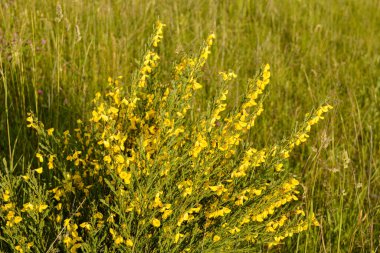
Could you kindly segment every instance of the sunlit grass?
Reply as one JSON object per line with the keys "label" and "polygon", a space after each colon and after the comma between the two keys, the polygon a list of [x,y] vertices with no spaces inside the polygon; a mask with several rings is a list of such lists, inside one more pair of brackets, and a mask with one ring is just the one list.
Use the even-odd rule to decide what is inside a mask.
{"label": "sunlit grass", "polygon": [[335,252],[340,250],[368,252],[377,248],[379,244],[379,153],[379,94],[380,90],[379,71],[379,14],[376,10],[380,8],[378,0],[337,2],[323,1],[276,1],[257,2],[253,1],[209,2],[183,1],[131,1],[127,3],[115,1],[63,1],[61,17],[57,14],[57,3],[42,3],[38,1],[5,1],[0,4],[1,79],[0,92],[0,151],[7,161],[7,168],[21,172],[22,164],[27,164],[33,156],[37,138],[25,129],[24,120],[31,109],[47,126],[58,130],[73,129],[77,118],[84,118],[96,91],[105,89],[104,81],[110,76],[130,76],[144,50],[144,39],[148,36],[157,17],[167,24],[167,37],[161,49],[163,68],[170,67],[170,58],[180,58],[186,52],[197,52],[208,33],[214,32],[218,38],[202,78],[207,85],[196,98],[200,101],[212,98],[218,90],[218,80],[213,77],[221,69],[233,69],[239,77],[229,84],[231,98],[238,104],[238,97],[243,94],[244,80],[254,75],[263,62],[269,62],[274,74],[269,94],[264,104],[266,111],[257,122],[258,132],[251,133],[251,139],[263,146],[287,136],[308,109],[327,99],[336,107],[325,125],[321,125],[306,147],[298,148],[292,158],[293,172],[303,179],[304,197],[309,209],[315,212],[322,226],[286,244],[284,250]]}

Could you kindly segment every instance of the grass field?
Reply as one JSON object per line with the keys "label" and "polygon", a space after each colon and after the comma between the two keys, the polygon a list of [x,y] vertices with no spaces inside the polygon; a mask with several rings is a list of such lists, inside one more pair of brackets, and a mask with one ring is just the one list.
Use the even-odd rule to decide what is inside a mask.
{"label": "grass field", "polygon": [[379,0],[261,1],[179,1],[131,0],[127,1],[109,0],[66,0],[57,5],[56,1],[20,0],[0,1],[0,146],[1,170],[20,171],[30,163],[35,155],[37,139],[26,126],[27,113],[31,111],[48,127],[61,131],[75,128],[76,119],[88,117],[92,99],[97,91],[104,91],[109,77],[123,76],[130,79],[146,47],[145,42],[152,32],[154,23],[159,19],[166,24],[163,41],[160,47],[161,69],[171,69],[174,65],[173,59],[179,59],[184,55],[198,52],[209,33],[215,33],[216,40],[201,80],[204,87],[199,96],[200,106],[206,107],[206,102],[214,97],[219,87],[218,79],[214,78],[220,70],[233,70],[238,76],[229,86],[231,99],[237,103],[244,90],[245,80],[254,76],[263,64],[271,64],[271,83],[264,103],[265,111],[250,135],[256,146],[266,146],[289,135],[307,112],[326,101],[335,107],[317,127],[307,143],[296,149],[291,158],[291,174],[298,175],[303,189],[302,201],[307,210],[314,211],[320,225],[285,241],[284,246],[272,250],[283,252],[380,252],[380,94],[380,4]]}

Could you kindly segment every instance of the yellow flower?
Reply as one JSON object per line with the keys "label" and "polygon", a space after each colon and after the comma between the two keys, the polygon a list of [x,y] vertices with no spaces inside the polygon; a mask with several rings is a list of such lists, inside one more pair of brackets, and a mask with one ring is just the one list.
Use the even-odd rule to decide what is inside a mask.
{"label": "yellow flower", "polygon": [[50,155],[48,161],[48,169],[53,169],[54,167],[54,157],[55,159],[56,155]]}
{"label": "yellow flower", "polygon": [[117,155],[116,158],[116,162],[121,163],[119,164],[123,164],[125,161],[124,157],[121,155]]}
{"label": "yellow flower", "polygon": [[315,219],[315,215],[313,212],[311,216],[312,224],[315,226],[320,226],[320,224],[316,218]]}
{"label": "yellow flower", "polygon": [[5,202],[8,202],[10,197],[10,192],[7,190],[6,189],[4,194],[3,192],[3,198]]}
{"label": "yellow flower", "polygon": [[232,234],[234,234],[240,232],[240,229],[236,227],[233,228],[228,231]]}
{"label": "yellow flower", "polygon": [[96,213],[93,217],[97,219],[103,219],[103,214],[99,212],[97,213]]}
{"label": "yellow flower", "polygon": [[209,186],[209,188],[219,196],[223,193],[227,191],[227,190],[224,186],[223,184],[220,184],[216,186]]}
{"label": "yellow flower", "polygon": [[274,237],[275,241],[275,242],[279,242],[285,238],[282,236],[276,236],[278,237]]}
{"label": "yellow flower", "polygon": [[230,71],[229,73],[223,72],[219,72],[219,76],[220,74],[221,76],[224,81],[228,81],[233,79],[237,77],[237,76],[234,72]]}
{"label": "yellow flower", "polygon": [[207,44],[208,46],[212,46],[213,44],[213,39],[214,41],[216,37],[215,34],[210,34],[207,39]]}
{"label": "yellow flower", "polygon": [[32,113],[28,113],[28,116],[26,120],[28,123],[27,127],[29,128],[31,127],[37,129],[37,125],[35,124],[39,122],[34,122],[33,114]]}
{"label": "yellow flower", "polygon": [[184,237],[184,235],[180,233],[177,233],[174,237],[174,242],[177,243],[178,243],[179,239],[183,237]]}
{"label": "yellow flower", "polygon": [[72,244],[72,239],[68,236],[65,236],[63,240],[63,241],[66,245],[66,247],[70,247],[68,246]]}
{"label": "yellow flower", "polygon": [[216,242],[220,240],[222,238],[220,236],[216,235],[213,237],[213,242]]}
{"label": "yellow flower", "polygon": [[77,248],[78,250],[81,246],[81,244],[79,243],[77,243],[73,245],[70,249],[70,253],[76,253],[77,252]]}
{"label": "yellow flower", "polygon": [[18,244],[15,248],[18,252],[23,253],[24,252],[21,246],[19,245]]}
{"label": "yellow flower", "polygon": [[134,244],[132,240],[131,239],[127,239],[125,242],[126,245],[130,247],[133,247]]}
{"label": "yellow flower", "polygon": [[31,178],[27,175],[22,175],[24,176],[20,176],[26,181],[27,181]]}
{"label": "yellow flower", "polygon": [[64,222],[64,227],[69,227],[70,219],[68,218],[69,219],[65,219]]}
{"label": "yellow flower", "polygon": [[47,132],[48,136],[52,136],[53,132],[54,132],[54,128],[51,128],[47,130]]}
{"label": "yellow flower", "polygon": [[151,222],[151,224],[155,227],[160,227],[161,225],[161,224],[160,220],[159,220],[155,218],[153,218]]}
{"label": "yellow flower", "polygon": [[112,228],[109,229],[109,230],[113,238],[116,236],[116,231]]}
{"label": "yellow flower", "polygon": [[87,222],[84,222],[80,224],[81,229],[82,228],[86,228],[84,229],[90,230],[91,229],[91,225]]}
{"label": "yellow flower", "polygon": [[[110,146],[110,144],[108,140],[105,140],[102,142],[105,148],[109,148]],[[98,144],[99,144],[99,143],[98,142]]]}
{"label": "yellow flower", "polygon": [[160,194],[162,194],[162,192],[158,192],[157,194],[156,192],[155,198],[152,204],[153,209],[154,208],[158,207],[162,207],[163,206],[162,202],[160,198]]}
{"label": "yellow flower", "polygon": [[243,205],[244,203],[244,201],[248,200],[248,196],[247,198],[245,195],[241,195],[237,197],[237,201],[235,201],[235,204],[239,206]]}
{"label": "yellow flower", "polygon": [[165,220],[174,212],[171,210],[165,210],[162,215],[162,219]]}
{"label": "yellow flower", "polygon": [[282,155],[284,159],[289,158],[289,156],[290,156],[288,151],[284,151],[286,152],[282,153]]}
{"label": "yellow flower", "polygon": [[111,161],[112,161],[110,156],[108,155],[104,157],[104,161],[107,163],[111,163]]}
{"label": "yellow flower", "polygon": [[192,187],[186,187],[184,190],[183,194],[181,195],[184,197],[185,197],[192,194]]}
{"label": "yellow flower", "polygon": [[40,204],[38,208],[38,212],[41,212],[39,213],[44,212],[42,211],[48,208],[48,205],[44,204]]}
{"label": "yellow flower", "polygon": [[266,232],[273,233],[276,231],[272,226],[268,225],[267,224],[266,231]]}
{"label": "yellow flower", "polygon": [[114,223],[114,214],[109,214],[111,215],[107,218],[107,222],[112,223]]}
{"label": "yellow flower", "polygon": [[177,136],[181,133],[184,133],[185,131],[186,130],[182,127],[179,127],[175,129],[173,133],[173,135]]}
{"label": "yellow flower", "polygon": [[296,209],[296,214],[302,214],[300,215],[305,216],[305,212],[303,210],[299,209],[297,211]]}
{"label": "yellow flower", "polygon": [[119,110],[118,109],[114,107],[110,107],[108,110],[108,113],[111,114],[117,115],[117,114]]}
{"label": "yellow flower", "polygon": [[251,216],[247,215],[246,216],[245,215],[240,223],[240,225],[242,225],[250,222],[250,217]]}
{"label": "yellow flower", "polygon": [[44,160],[42,155],[40,153],[36,153],[36,156],[39,160],[39,162],[43,162],[43,160]]}
{"label": "yellow flower", "polygon": [[283,169],[282,170],[283,165],[284,164],[280,163],[275,166],[275,170],[278,172],[282,171]]}
{"label": "yellow flower", "polygon": [[184,213],[184,214],[180,216],[178,223],[177,221],[177,226],[181,226],[181,224],[185,221],[190,221],[194,219],[194,216],[193,215],[189,215],[190,212],[190,214],[194,212],[191,210]]}
{"label": "yellow flower", "polygon": [[258,196],[261,195],[262,191],[262,189],[254,189],[253,188],[252,193]]}
{"label": "yellow flower", "polygon": [[43,168],[41,167],[38,168],[34,170],[39,174],[41,174],[43,172]]}
{"label": "yellow flower", "polygon": [[206,148],[208,145],[207,141],[206,141],[202,135],[202,134],[199,133],[197,137],[197,140],[195,144],[192,152],[192,156],[195,158],[198,157],[198,156],[202,149]]}
{"label": "yellow flower", "polygon": [[197,90],[202,88],[202,85],[196,81],[194,79],[193,83],[193,87],[192,85],[193,90]]}
{"label": "yellow flower", "polygon": [[211,218],[216,218],[220,216],[224,216],[224,214],[227,214],[231,212],[231,209],[227,208],[228,207],[223,207],[222,209],[214,211],[215,212],[208,213],[207,212],[206,217]]}
{"label": "yellow flower", "polygon": [[9,220],[13,219],[13,218],[15,214],[15,212],[13,211],[9,211],[6,217],[8,221]]}
{"label": "yellow flower", "polygon": [[122,171],[119,176],[120,176],[121,179],[123,179],[125,184],[130,184],[131,174],[132,173],[128,173],[124,171]]}
{"label": "yellow flower", "polygon": [[120,236],[116,236],[116,239],[115,237],[114,241],[116,245],[120,244],[125,240],[121,237],[123,236],[118,235]]}
{"label": "yellow flower", "polygon": [[33,242],[29,242],[28,244],[27,242],[27,248],[29,249],[34,245]]}
{"label": "yellow flower", "polygon": [[22,221],[22,217],[18,216],[17,215],[14,219],[14,223],[16,223],[16,224]]}
{"label": "yellow flower", "polygon": [[62,190],[58,188],[55,188],[51,190],[55,195],[54,194],[54,199],[57,199],[55,200],[59,201],[61,196],[63,195],[63,191]]}
{"label": "yellow flower", "polygon": [[29,202],[30,203],[25,203],[23,206],[23,210],[22,208],[21,212],[32,211],[34,209],[34,205]]}
{"label": "yellow flower", "polygon": [[270,65],[268,64],[266,64],[263,71],[263,77],[264,81],[265,79],[269,79],[270,77]]}
{"label": "yellow flower", "polygon": [[153,47],[157,47],[159,42],[160,42],[163,37],[163,27],[167,26],[159,21],[157,21],[156,26],[156,32],[153,38],[153,39],[152,43]]}

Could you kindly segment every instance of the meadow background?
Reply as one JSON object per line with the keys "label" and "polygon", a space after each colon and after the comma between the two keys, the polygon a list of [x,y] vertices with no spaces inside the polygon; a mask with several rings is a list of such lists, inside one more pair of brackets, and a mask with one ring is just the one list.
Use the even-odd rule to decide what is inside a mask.
{"label": "meadow background", "polygon": [[1,169],[8,168],[18,170],[31,161],[36,145],[36,138],[27,130],[25,120],[29,111],[33,111],[47,126],[61,131],[74,128],[76,119],[87,117],[91,99],[97,91],[101,91],[107,86],[107,78],[122,75],[129,78],[138,65],[137,61],[143,53],[146,40],[152,32],[152,26],[158,18],[167,25],[161,51],[163,69],[173,67],[173,59],[179,59],[184,53],[196,53],[209,33],[213,32],[217,35],[216,43],[205,69],[203,96],[204,102],[213,97],[218,86],[216,75],[219,70],[234,70],[239,76],[229,87],[237,101],[242,92],[242,85],[247,78],[254,76],[262,64],[270,63],[272,75],[269,94],[264,103],[265,110],[252,136],[259,146],[270,144],[290,134],[306,112],[326,101],[335,107],[318,126],[308,142],[296,150],[291,158],[292,172],[302,178],[303,200],[309,210],[313,210],[321,225],[291,239],[282,248],[282,252],[376,252],[380,250],[380,43],[380,2],[376,0],[245,1],[241,0],[226,1],[112,0],[97,1],[81,0],[60,1],[61,10],[57,9],[57,1],[21,0],[0,1],[0,147]]}

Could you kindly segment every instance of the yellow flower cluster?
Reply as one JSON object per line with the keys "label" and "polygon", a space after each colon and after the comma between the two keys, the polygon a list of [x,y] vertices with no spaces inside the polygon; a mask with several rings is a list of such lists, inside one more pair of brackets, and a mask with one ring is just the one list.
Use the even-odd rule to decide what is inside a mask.
{"label": "yellow flower cluster", "polygon": [[41,213],[46,209],[48,208],[48,205],[44,204],[35,204],[35,205],[29,202],[24,204],[22,210],[21,208],[21,212],[27,212],[34,211],[34,210],[40,213]]}
{"label": "yellow flower cluster", "polygon": [[133,241],[130,239],[125,239],[114,230],[115,229],[110,228],[109,231],[112,236],[112,240],[113,238],[114,242],[116,245],[121,245],[119,244],[125,243],[125,245],[129,247],[133,247]]}
{"label": "yellow flower cluster", "polygon": [[212,128],[214,128],[217,121],[217,120],[221,120],[221,118],[220,113],[226,110],[226,108],[227,104],[222,101],[225,101],[227,98],[228,90],[226,90],[222,92],[220,97],[216,100],[216,105],[212,113],[209,125],[208,132],[211,132]]}
{"label": "yellow flower cluster", "polygon": [[199,153],[209,145],[205,139],[202,134],[198,133],[196,142],[195,143],[193,150],[189,153],[195,158],[198,157]]}
{"label": "yellow flower cluster", "polygon": [[255,167],[259,167],[264,161],[265,163],[266,155],[265,150],[258,151],[253,148],[251,148],[246,151],[241,163],[240,164],[238,168],[231,173],[231,178],[247,176],[246,175],[246,173],[248,169],[254,169]]}
{"label": "yellow flower cluster", "polygon": [[4,211],[7,213],[5,217],[7,227],[12,227],[16,224],[20,223],[23,220],[21,216],[17,215],[14,209],[14,205],[12,202],[8,202],[10,201],[11,193],[7,188],[2,195],[3,199],[3,200],[6,204],[1,207],[2,211]]}
{"label": "yellow flower cluster", "polygon": [[271,221],[266,224],[266,231],[269,232],[275,232],[277,228],[279,228],[283,226],[284,226],[284,224],[288,219],[288,217],[284,215],[278,220],[276,221]]}
{"label": "yellow flower cluster", "polygon": [[156,33],[154,35],[152,42],[153,47],[157,47],[161,40],[162,40],[163,36],[163,27],[167,26],[159,21],[157,21],[156,24]]}
{"label": "yellow flower cluster", "polygon": [[214,43],[215,38],[216,38],[215,34],[210,34],[207,39],[206,41],[206,45],[202,50],[199,59],[199,63],[200,67],[204,66],[211,52],[211,48]]}
{"label": "yellow flower cluster", "polygon": [[248,131],[252,127],[253,127],[256,119],[263,111],[263,107],[261,103],[258,106],[258,108],[253,115],[248,114],[249,109],[257,105],[257,100],[259,96],[263,93],[270,80],[270,68],[269,64],[266,64],[263,69],[261,76],[261,79],[256,80],[255,84],[253,80],[250,80],[249,85],[249,89],[246,96],[246,101],[242,104],[240,112],[236,114],[232,122],[234,123],[236,130],[241,130],[244,132]]}
{"label": "yellow flower cluster", "polygon": [[[263,186],[258,189],[252,188],[248,188],[241,191],[236,197],[235,205],[241,206],[242,205],[248,200],[251,198],[251,199],[261,195],[264,190],[266,190],[267,186]],[[243,218],[244,222],[242,223],[247,223],[246,220],[246,216]],[[247,193],[248,195],[248,196],[246,195]]]}
{"label": "yellow flower cluster", "polygon": [[210,190],[214,192],[219,196],[223,194],[222,193],[226,192],[227,190],[224,186],[223,184],[219,184],[215,186],[209,186]]}
{"label": "yellow flower cluster", "polygon": [[158,61],[160,58],[156,53],[152,51],[148,51],[144,58],[143,66],[142,67],[140,71],[140,75],[141,75],[138,83],[138,87],[142,88],[146,86],[147,84],[147,80],[148,80],[153,69],[157,67],[158,63]]}
{"label": "yellow flower cluster", "polygon": [[185,197],[192,194],[193,187],[191,186],[193,186],[193,182],[191,180],[187,180],[182,182],[181,182],[177,185],[179,190],[182,191],[182,196]]}
{"label": "yellow flower cluster", "polygon": [[78,225],[74,223],[72,223],[71,219],[65,219],[64,222],[64,228],[66,229],[66,233],[64,236],[64,237],[63,241],[68,249],[70,249],[70,252],[76,252],[81,246],[81,242],[83,241],[82,237],[79,236],[77,229],[78,229]]}
{"label": "yellow flower cluster", "polygon": [[7,215],[6,216],[6,226],[12,227],[13,226],[15,225],[13,224],[17,224],[19,223],[23,220],[21,216],[16,215],[14,211],[9,211]]}
{"label": "yellow flower cluster", "polygon": [[306,114],[305,118],[306,118],[304,123],[300,129],[290,138],[284,147],[280,152],[283,157],[284,158],[288,158],[291,151],[297,146],[307,141],[312,126],[319,122],[322,119],[324,119],[323,114],[334,108],[331,105],[327,104],[319,107],[312,115],[308,114]]}
{"label": "yellow flower cluster", "polygon": [[[268,242],[268,247],[271,248],[274,246],[279,245],[284,239],[288,237],[292,237],[295,234],[300,233],[303,231],[307,230],[309,227],[308,221],[306,221],[304,220],[297,224],[297,225],[289,227],[286,231],[273,237],[273,241]],[[276,226],[279,227],[279,226],[280,225]]]}
{"label": "yellow flower cluster", "polygon": [[191,208],[183,213],[179,218],[177,224],[178,227],[180,227],[184,221],[188,222],[194,219],[194,215],[192,214],[199,213],[201,209],[201,206],[200,206],[196,208]]}
{"label": "yellow flower cluster", "polygon": [[223,208],[212,212],[206,213],[206,217],[209,218],[215,218],[223,216],[226,214],[229,214],[231,211],[232,210],[226,207],[223,207]]}
{"label": "yellow flower cluster", "polygon": [[16,251],[21,253],[28,252],[29,252],[31,248],[34,244],[32,242],[28,242],[24,247],[20,245],[17,245],[15,248]]}
{"label": "yellow flower cluster", "polygon": [[219,74],[222,78],[225,81],[229,81],[233,79],[237,78],[237,75],[233,72],[231,71],[227,73],[225,72],[219,72]]}

